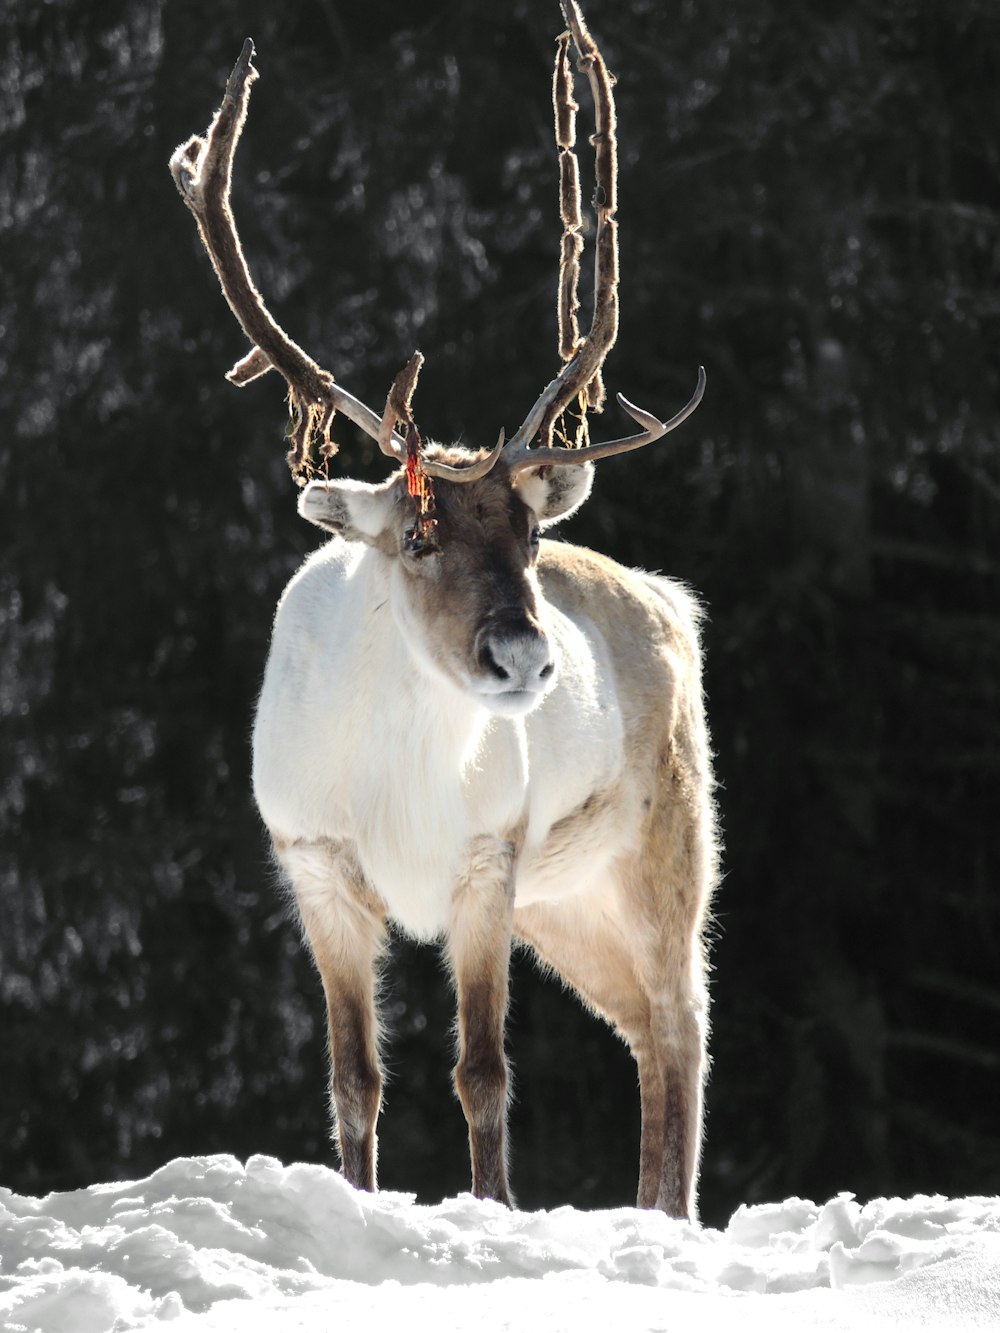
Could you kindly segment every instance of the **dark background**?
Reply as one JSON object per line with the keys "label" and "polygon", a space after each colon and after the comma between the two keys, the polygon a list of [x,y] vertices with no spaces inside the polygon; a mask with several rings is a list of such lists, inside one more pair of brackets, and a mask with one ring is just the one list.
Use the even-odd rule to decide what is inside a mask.
{"label": "dark background", "polygon": [[[2,10],[0,206],[0,764],[0,1182],[31,1194],[147,1172],[174,1154],[222,1151],[328,1161],[322,996],[275,886],[249,787],[249,727],[277,594],[317,535],[298,521],[282,443],[282,384],[270,376],[239,393],[221,375],[245,349],[166,168],[174,144],[206,126],[245,35],[256,38],[260,73],[237,166],[234,202],[254,272],[285,328],[375,409],[414,345],[428,354],[416,404],[424,433],[481,444],[515,428],[555,368],[556,171],[549,112],[550,63],[561,21],[556,3],[292,0],[282,3],[26,0]],[[707,685],[727,855],[714,932],[714,1054],[703,1178],[703,1217],[720,1223],[739,1202],[798,1195],[997,1192],[1000,716],[1000,288],[1000,11],[992,1],[591,0],[587,15],[619,82],[623,330],[606,372],[611,387],[666,415],[685,401],[704,362],[709,388],[700,413],[668,442],[600,466],[594,496],[565,535],[689,581],[707,601]],[[632,1062],[614,1037],[520,959],[512,1014],[514,1183],[523,1206],[621,1204],[634,1198],[639,1111]],[[436,951],[398,944],[387,999],[393,1076],[381,1125],[381,1183],[431,1199],[468,1187],[464,1124],[450,1089],[450,994]],[[345,427],[337,469],[378,478],[385,462]],[[593,423],[599,438],[628,426],[611,413]]]}

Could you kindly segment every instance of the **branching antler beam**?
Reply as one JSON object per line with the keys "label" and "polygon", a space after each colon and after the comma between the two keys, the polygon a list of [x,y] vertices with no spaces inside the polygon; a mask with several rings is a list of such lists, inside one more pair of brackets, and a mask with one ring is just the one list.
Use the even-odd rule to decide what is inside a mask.
{"label": "branching antler beam", "polygon": [[[618,295],[619,269],[617,225],[617,122],[613,91],[614,82],[574,0],[563,0],[562,9],[571,29],[579,57],[579,68],[588,74],[595,110],[595,133],[591,140],[595,150],[595,187],[593,203],[597,216],[593,320],[587,340],[589,352],[578,373],[585,381],[588,407],[601,412],[606,398],[601,368],[617,338],[619,311]],[[597,364],[592,379],[584,379],[591,359]]]}
{"label": "branching antler beam", "polygon": [[565,32],[559,38],[553,78],[553,105],[557,146],[559,151],[560,189],[560,212],[563,225],[561,248],[558,310],[559,354],[564,363],[576,356],[580,346],[580,334],[578,321],[580,260],[583,248],[579,162],[575,152],[576,136],[576,113],[579,108],[573,97],[573,76],[569,63],[570,32]]}
{"label": "branching antler beam", "polygon": [[[259,73],[253,64],[254,44],[248,37],[227,83],[222,103],[204,136],[194,136],[177,148],[169,161],[171,172],[182,198],[194,215],[203,244],[213,264],[227,302],[253,346],[250,352],[233,367],[226,377],[241,388],[274,366],[288,382],[291,419],[289,461],[294,476],[301,479],[310,472],[312,448],[318,444],[321,457],[330,457],[338,448],[331,438],[332,421],[338,409],[371,437],[379,440],[380,422],[378,415],[335,382],[273,319],[251,276],[240,241],[230,203],[233,160],[247,114],[250,90]],[[389,443],[395,458],[405,457],[405,442],[390,433]]]}
{"label": "branching antler beam", "polygon": [[[644,429],[640,434],[608,442],[569,448],[552,446],[553,426],[576,398],[585,416],[586,409],[603,410],[605,395],[602,370],[618,333],[617,144],[617,122],[613,91],[614,81],[583,18],[577,0],[559,0],[569,29],[558,40],[553,82],[553,104],[560,169],[560,212],[563,225],[558,304],[560,355],[565,364],[557,377],[548,384],[505,449],[504,457],[512,471],[526,466],[580,464],[635,449],[658,439],[687,419],[700,403],[705,387],[705,371],[700,367],[695,392],[686,406],[666,423],[617,394],[617,401]],[[579,168],[575,152],[577,105],[573,97],[573,77],[567,57],[571,38],[578,54],[578,67],[588,75],[595,111],[595,180],[594,205],[597,216],[593,316],[589,332],[581,339],[577,320],[580,253],[582,249]]]}
{"label": "branching antler beam", "polygon": [[[553,83],[553,98],[556,139],[560,156],[560,207],[564,230],[561,255],[559,311],[560,353],[566,363],[558,376],[547,386],[507,448],[517,450],[540,434],[543,447],[550,447],[553,425],[575,398],[586,392],[585,405],[601,411],[605,394],[600,370],[618,335],[617,162],[617,127],[612,78],[575,0],[560,0],[569,31],[559,38]],[[573,99],[573,78],[567,55],[570,37],[577,50],[579,68],[587,73],[595,108],[595,133],[590,140],[595,150],[595,188],[593,201],[597,216],[593,317],[588,334],[581,341],[576,321],[579,256],[581,249],[579,168],[574,150],[576,104]]]}
{"label": "branching antler beam", "polygon": [[[553,85],[555,132],[560,164],[560,213],[563,227],[558,298],[560,372],[544,389],[516,434],[505,446],[503,432],[493,450],[462,467],[420,457],[419,464],[425,476],[466,483],[485,475],[502,455],[509,469],[583,463],[640,447],[671,431],[693,412],[704,393],[705,375],[701,368],[695,393],[683,410],[665,423],[618,395],[618,402],[643,429],[639,434],[600,444],[586,444],[586,410],[603,410],[605,394],[601,370],[618,332],[617,131],[612,78],[575,0],[560,0],[568,29],[558,40]],[[417,353],[396,381],[381,417],[335,382],[274,320],[252,279],[237,232],[230,201],[233,160],[247,114],[250,90],[259,73],[253,65],[254,45],[248,38],[229,78],[221,105],[204,136],[193,136],[175,150],[169,166],[179,191],[194,217],[226,299],[252,346],[226,377],[241,388],[274,367],[287,380],[291,420],[288,460],[294,476],[302,483],[312,473],[314,449],[326,460],[338,450],[330,430],[338,409],[373,439],[387,456],[412,467],[405,440],[396,432],[397,421],[413,425],[410,401],[423,358]],[[577,108],[569,59],[570,42],[576,49],[579,69],[587,73],[595,109],[595,236],[594,307],[589,331],[582,337],[578,323],[580,258],[583,247],[579,166],[575,150]],[[552,447],[553,428],[575,399],[582,413],[576,447]]]}

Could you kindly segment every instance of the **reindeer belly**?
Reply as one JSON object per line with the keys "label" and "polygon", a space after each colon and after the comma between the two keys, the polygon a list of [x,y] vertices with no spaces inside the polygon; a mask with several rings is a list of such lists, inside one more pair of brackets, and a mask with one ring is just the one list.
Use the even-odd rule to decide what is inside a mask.
{"label": "reindeer belly", "polygon": [[592,793],[575,808],[552,823],[542,840],[526,845],[518,866],[516,884],[516,905],[522,906],[574,896],[598,889],[613,877],[615,864],[632,852],[637,844],[637,834],[621,784]]}

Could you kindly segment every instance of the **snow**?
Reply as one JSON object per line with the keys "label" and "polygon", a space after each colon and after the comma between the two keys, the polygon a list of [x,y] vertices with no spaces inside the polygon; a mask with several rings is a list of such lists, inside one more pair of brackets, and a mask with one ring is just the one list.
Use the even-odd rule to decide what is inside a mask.
{"label": "snow", "polygon": [[1000,1197],[880,1199],[862,1205],[845,1193],[821,1205],[800,1199],[738,1208],[724,1231],[697,1227],[631,1208],[583,1213],[568,1207],[529,1214],[463,1195],[428,1207],[400,1194],[361,1195],[330,1169],[254,1156],[244,1165],[230,1156],[175,1159],[147,1178],[32,1198],[0,1189],[0,1326],[9,1332],[114,1333],[169,1324],[170,1332],[311,1333],[388,1327],[392,1321],[480,1333],[530,1329],[551,1331],[614,1326],[633,1331],[738,1325],[741,1332],[824,1329],[1000,1329]]}

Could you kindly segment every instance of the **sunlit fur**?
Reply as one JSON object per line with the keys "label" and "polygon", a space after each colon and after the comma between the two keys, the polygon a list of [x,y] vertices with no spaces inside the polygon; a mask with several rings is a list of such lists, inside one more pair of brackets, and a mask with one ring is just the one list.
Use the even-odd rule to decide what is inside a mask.
{"label": "sunlit fur", "polygon": [[[415,559],[404,548],[412,507],[400,477],[378,488],[344,483],[308,487],[300,506],[305,516],[339,535],[308,558],[280,601],[254,733],[254,784],[258,804],[297,896],[330,1005],[334,1092],[344,1170],[365,1188],[374,1186],[374,1124],[379,1105],[370,1070],[379,1030],[370,977],[387,917],[419,940],[443,935],[457,984],[460,1046],[456,1086],[469,1121],[474,1190],[507,1201],[503,1032],[511,934],[531,944],[540,958],[626,1037],[640,1066],[643,1120],[638,1203],[681,1216],[694,1216],[707,1011],[702,932],[717,868],[709,754],[702,704],[696,604],[681,587],[568,545],[537,540],[537,530],[571,511],[588,494],[591,469],[568,467],[509,475],[500,465],[477,483],[437,483],[441,554]],[[339,1032],[337,1013],[354,1014],[350,1033]],[[502,696],[508,683],[513,700],[505,716]]]}

